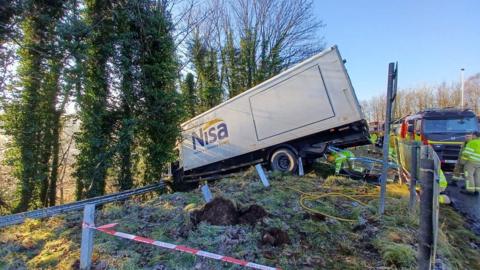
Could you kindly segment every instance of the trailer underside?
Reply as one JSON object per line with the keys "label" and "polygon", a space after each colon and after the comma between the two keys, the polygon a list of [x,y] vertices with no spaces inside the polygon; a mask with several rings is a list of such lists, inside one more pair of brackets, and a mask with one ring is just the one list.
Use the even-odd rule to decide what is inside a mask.
{"label": "trailer underside", "polygon": [[293,151],[297,156],[302,158],[306,163],[310,162],[324,154],[327,145],[343,148],[365,145],[370,143],[369,139],[368,127],[366,121],[362,120],[342,126],[279,144],[220,161],[183,172],[183,168],[173,168],[173,173],[175,182],[196,182],[206,180],[217,177],[220,175],[232,172],[248,166],[260,163],[268,166],[270,154],[276,149],[281,148],[287,148]]}

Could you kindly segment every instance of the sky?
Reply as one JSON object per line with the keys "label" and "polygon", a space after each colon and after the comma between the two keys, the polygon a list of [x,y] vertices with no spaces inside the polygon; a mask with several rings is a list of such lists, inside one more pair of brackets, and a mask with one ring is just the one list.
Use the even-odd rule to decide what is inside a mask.
{"label": "sky", "polygon": [[337,45],[343,58],[347,60],[346,66],[359,100],[365,100],[386,93],[388,63],[398,61],[399,71],[398,90],[425,85],[435,85],[444,82],[450,83],[460,81],[460,68],[465,68],[465,78],[480,72],[480,0],[474,0],[365,0],[314,0],[314,13],[326,24],[318,35],[323,35],[326,46]]}

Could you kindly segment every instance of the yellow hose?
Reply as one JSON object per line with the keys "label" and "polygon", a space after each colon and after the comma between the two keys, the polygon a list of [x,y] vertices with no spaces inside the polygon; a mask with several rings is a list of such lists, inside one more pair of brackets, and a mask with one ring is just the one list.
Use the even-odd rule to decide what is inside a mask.
{"label": "yellow hose", "polygon": [[300,190],[290,187],[286,187],[301,194],[299,201],[300,206],[306,211],[341,221],[350,222],[356,222],[357,220],[334,216],[317,210],[309,207],[304,203],[307,201],[316,201],[322,198],[329,197],[344,197],[356,202],[364,206],[368,205],[355,197],[377,197],[379,193],[355,194],[348,195],[343,193],[333,192],[324,193],[318,192],[304,192]]}

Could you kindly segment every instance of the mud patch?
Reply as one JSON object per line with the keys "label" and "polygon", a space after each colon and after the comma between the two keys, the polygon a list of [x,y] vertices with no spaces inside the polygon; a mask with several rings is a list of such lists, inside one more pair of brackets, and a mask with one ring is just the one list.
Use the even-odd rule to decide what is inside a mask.
{"label": "mud patch", "polygon": [[281,246],[285,244],[291,244],[288,234],[284,231],[278,228],[271,228],[263,232],[262,240],[262,244],[268,244],[274,246]]}
{"label": "mud patch", "polygon": [[246,210],[242,211],[239,217],[239,223],[244,224],[254,224],[268,215],[268,214],[264,208],[258,205],[254,204],[247,208]]}
{"label": "mud patch", "polygon": [[251,205],[244,209],[238,209],[232,201],[221,197],[217,197],[207,204],[201,209],[192,212],[190,216],[193,224],[196,225],[203,221],[213,225],[223,225],[250,224],[252,225],[261,220],[269,214],[264,209],[264,208],[258,205]]}
{"label": "mud patch", "polygon": [[231,225],[238,224],[238,212],[236,206],[229,200],[219,197],[215,198],[204,206],[203,209],[193,211],[191,215],[192,223],[196,225],[202,221],[204,221],[212,225]]}

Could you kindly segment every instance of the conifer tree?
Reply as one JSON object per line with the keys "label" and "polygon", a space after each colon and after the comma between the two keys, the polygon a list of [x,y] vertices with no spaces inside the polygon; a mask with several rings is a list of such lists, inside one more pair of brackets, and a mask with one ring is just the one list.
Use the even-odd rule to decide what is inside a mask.
{"label": "conifer tree", "polygon": [[200,92],[201,102],[204,107],[204,110],[207,110],[221,103],[223,99],[223,91],[220,82],[218,68],[217,57],[217,53],[213,48],[208,51],[205,67],[205,73],[203,77],[205,78],[204,87]]}
{"label": "conifer tree", "polygon": [[227,28],[226,35],[226,42],[224,47],[222,50],[223,57],[222,67],[225,73],[225,83],[228,90],[229,98],[231,98],[244,91],[245,87],[243,86],[242,81],[240,76],[239,53],[239,49],[235,47],[232,30]]}
{"label": "conifer tree", "polygon": [[197,75],[197,91],[199,95],[200,111],[203,112],[221,103],[223,99],[223,91],[219,77],[218,56],[215,49],[205,45],[201,37],[197,33],[193,38],[190,45],[190,53],[192,58],[193,66]]}
{"label": "conifer tree", "polygon": [[198,105],[197,93],[196,93],[194,76],[193,74],[189,72],[186,76],[185,80],[183,82],[182,87],[182,91],[183,101],[184,103],[187,116],[190,118],[194,117],[196,114],[197,109]]}
{"label": "conifer tree", "polygon": [[[241,0],[226,0],[224,1],[207,1],[210,5],[207,10],[212,17],[205,20],[201,25],[197,26],[192,37],[191,58],[198,80],[197,86],[201,92],[207,93],[203,85],[205,66],[209,61],[201,62],[201,54],[206,60],[210,50],[220,51],[219,60],[219,77],[220,85],[231,98],[278,74],[284,69],[308,57],[321,50],[323,45],[317,35],[318,31],[323,25],[313,13],[312,8],[314,1],[310,0]],[[211,105],[206,105],[207,109]]]}

